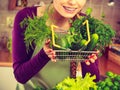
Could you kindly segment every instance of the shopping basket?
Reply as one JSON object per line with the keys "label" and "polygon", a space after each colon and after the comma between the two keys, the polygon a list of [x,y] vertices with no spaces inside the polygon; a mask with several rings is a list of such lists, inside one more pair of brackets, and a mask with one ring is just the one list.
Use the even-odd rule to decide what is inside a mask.
{"label": "shopping basket", "polygon": [[[56,60],[70,61],[73,60],[82,62],[83,61],[88,59],[88,55],[89,56],[94,53],[98,53],[95,51],[83,51],[83,49],[80,49],[76,51],[68,49],[64,49],[66,48],[59,46],[61,45],[56,44],[55,39],[55,33],[54,28],[59,28],[57,26],[53,25],[51,25],[52,35],[52,43],[54,47],[60,48],[63,50],[56,50],[55,48],[56,56]],[[88,40],[87,41],[85,44],[87,47],[87,45],[90,41],[90,33],[89,29],[88,20],[87,20],[84,22],[83,23],[84,26],[86,23],[86,28]],[[63,33],[62,29],[59,33],[61,33],[59,34]],[[81,47],[84,48],[86,47]]]}

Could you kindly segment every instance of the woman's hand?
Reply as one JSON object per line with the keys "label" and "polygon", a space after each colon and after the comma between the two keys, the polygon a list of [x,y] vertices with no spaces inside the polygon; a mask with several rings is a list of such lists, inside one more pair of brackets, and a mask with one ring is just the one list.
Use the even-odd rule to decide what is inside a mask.
{"label": "woman's hand", "polygon": [[94,63],[95,61],[96,59],[97,61],[97,55],[99,52],[98,50],[96,53],[89,56],[88,57],[87,61],[86,59],[85,61],[86,65],[90,65],[90,63]]}
{"label": "woman's hand", "polygon": [[50,41],[52,40],[48,39],[45,41],[45,44],[43,48],[43,49],[48,56],[51,60],[51,61],[56,62],[56,58],[55,60],[56,56],[55,51],[54,50],[50,48]]}

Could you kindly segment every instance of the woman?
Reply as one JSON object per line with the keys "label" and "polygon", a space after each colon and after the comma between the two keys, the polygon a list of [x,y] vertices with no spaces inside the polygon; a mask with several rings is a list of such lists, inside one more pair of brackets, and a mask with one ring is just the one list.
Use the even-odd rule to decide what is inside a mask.
{"label": "woman", "polygon": [[[65,30],[67,30],[69,29],[71,25],[70,23],[70,19],[74,18],[81,10],[84,6],[86,2],[86,0],[53,0],[53,3],[48,6],[38,7],[29,7],[22,10],[18,12],[15,18],[14,27],[12,35],[12,44],[13,64],[14,74],[17,81],[23,84],[25,84],[30,80],[31,80],[35,81],[33,82],[38,84],[39,83],[41,87],[46,88],[46,89],[54,87],[58,82],[62,81],[65,77],[69,76],[69,67],[68,63],[62,63],[55,60],[55,51],[51,48],[49,46],[50,42],[49,38],[36,54],[34,54],[35,49],[29,48],[29,52],[27,54],[26,47],[24,41],[24,34],[23,34],[25,30],[20,27],[20,23],[24,18],[29,16],[32,18],[33,18],[33,14],[40,17],[40,15],[41,17],[46,10],[47,9],[52,9],[53,11],[50,15],[49,13],[48,25],[50,25],[49,21],[50,22],[59,27]],[[87,72],[89,72],[93,75],[96,75],[96,80],[94,81],[98,81],[99,79],[98,61],[94,59],[91,59],[91,60],[84,62],[81,63],[82,68],[82,72],[83,78]],[[47,67],[48,65],[50,70],[46,69]],[[62,68],[64,69],[60,70],[58,70]],[[55,62],[57,63],[52,63]]]}

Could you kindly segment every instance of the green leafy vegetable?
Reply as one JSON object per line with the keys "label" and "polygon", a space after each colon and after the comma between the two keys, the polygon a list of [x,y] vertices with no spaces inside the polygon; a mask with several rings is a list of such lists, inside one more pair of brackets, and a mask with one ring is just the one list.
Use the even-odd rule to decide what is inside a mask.
{"label": "green leafy vegetable", "polygon": [[98,86],[97,90],[120,90],[120,75],[114,73],[110,71],[108,72],[106,72],[106,76],[105,79],[101,80],[98,82],[97,81],[97,86]]}
{"label": "green leafy vegetable", "polygon": [[86,11],[86,15],[90,15],[92,12],[92,8],[88,8]]}
{"label": "green leafy vegetable", "polygon": [[33,47],[33,43],[36,45],[41,46],[43,41],[47,38],[49,37],[50,39],[51,32],[50,27],[46,25],[46,20],[47,22],[48,16],[46,12],[42,17],[38,17],[34,16],[33,18],[30,17],[26,18],[20,23],[22,28],[26,27],[26,28],[24,35],[25,37],[24,40],[28,51],[29,49],[30,46]]}
{"label": "green leafy vegetable", "polygon": [[[60,43],[62,47],[68,49],[68,48],[72,50],[81,50],[81,48],[84,47],[86,48],[82,49],[87,51],[89,49],[85,49],[90,47],[90,44],[92,48],[90,50],[96,50],[96,49],[100,50],[104,50],[104,48],[110,44],[111,44],[112,40],[112,39],[115,35],[115,31],[110,25],[106,24],[101,20],[99,20],[91,16],[92,9],[90,8],[89,7],[86,11],[86,15],[88,16],[81,16],[81,17],[76,19],[76,20],[72,22],[72,25],[69,30],[68,34],[67,34],[63,37],[61,39],[58,43],[59,45]],[[29,46],[33,47],[33,42],[36,45],[41,46],[43,41],[47,38],[49,37],[51,40],[51,32],[50,27],[46,25],[46,20],[47,22],[48,16],[46,12],[42,17],[39,17],[39,18],[35,16],[32,18],[29,17],[24,19],[21,23],[21,27],[26,27],[25,34],[24,32],[25,38],[24,38],[26,45],[27,49],[29,49]],[[92,39],[92,35],[94,34],[97,34],[99,38],[95,40],[95,39],[91,42],[88,43],[88,46],[84,45],[83,44],[83,40],[86,41],[88,40],[88,34],[87,36],[86,26],[82,23],[86,20],[88,20],[89,24],[90,35]],[[55,41],[57,42],[58,41],[57,37]],[[93,44],[94,45],[94,49],[93,46]],[[57,36],[55,36],[56,38]],[[96,41],[98,42],[95,42]]]}
{"label": "green leafy vegetable", "polygon": [[92,12],[91,8],[88,8],[86,11],[86,15],[88,16],[82,16],[74,21],[72,23],[72,28],[71,26],[70,31],[72,31],[72,34],[76,36],[74,37],[76,37],[78,38],[74,40],[77,42],[83,39],[87,40],[88,39],[86,30],[86,26],[83,26],[82,23],[86,20],[88,20],[89,24],[89,28],[91,37],[93,36],[91,35],[95,33],[97,34],[99,38],[98,41],[95,46],[95,49],[104,50],[104,48],[111,44],[112,42],[112,38],[115,37],[115,31],[110,25],[106,24],[101,20],[96,19],[96,18],[91,16],[91,12]]}
{"label": "green leafy vegetable", "polygon": [[84,78],[80,77],[72,78],[68,77],[64,79],[64,80],[57,84],[53,90],[97,90],[97,86],[95,82],[93,81],[96,77],[95,76],[91,76],[91,74],[89,73],[87,73]]}

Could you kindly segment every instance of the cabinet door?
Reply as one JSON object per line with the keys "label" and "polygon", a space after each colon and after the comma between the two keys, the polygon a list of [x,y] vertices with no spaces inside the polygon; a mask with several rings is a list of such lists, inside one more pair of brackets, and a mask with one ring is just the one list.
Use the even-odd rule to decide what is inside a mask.
{"label": "cabinet door", "polygon": [[8,10],[19,10],[27,6],[28,3],[27,0],[9,0]]}
{"label": "cabinet door", "polygon": [[9,10],[14,10],[16,7],[16,0],[9,0],[8,9]]}

